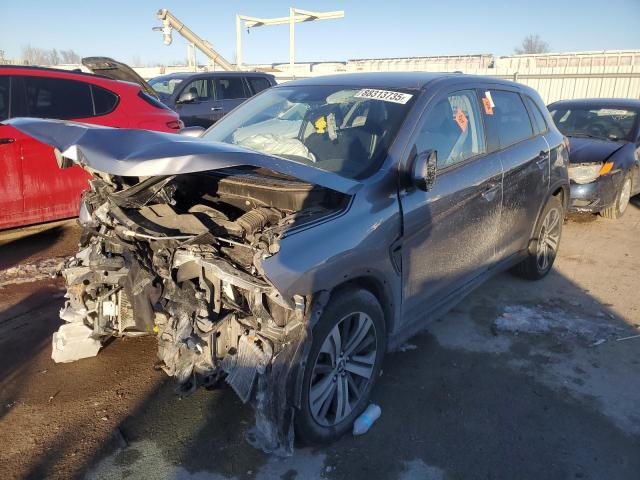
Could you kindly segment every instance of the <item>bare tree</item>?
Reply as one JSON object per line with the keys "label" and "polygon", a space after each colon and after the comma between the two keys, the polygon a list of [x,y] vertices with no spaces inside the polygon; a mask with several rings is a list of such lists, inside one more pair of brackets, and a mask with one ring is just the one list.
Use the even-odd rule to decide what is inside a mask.
{"label": "bare tree", "polygon": [[49,51],[49,60],[51,65],[56,65],[60,64],[60,57],[57,50],[55,48]]}
{"label": "bare tree", "polygon": [[48,55],[46,51],[42,49],[37,47],[33,47],[29,44],[22,47],[21,50],[21,57],[24,63],[28,65],[44,65],[48,64]]}
{"label": "bare tree", "polygon": [[521,55],[524,54],[536,54],[545,53],[549,52],[549,45],[546,41],[542,40],[538,34],[531,34],[524,38],[520,45],[514,49],[515,54]]}
{"label": "bare tree", "polygon": [[61,49],[60,54],[62,58],[62,62],[60,63],[67,64],[77,64],[81,63],[81,56],[77,54],[74,50],[70,49],[68,50],[62,50]]}
{"label": "bare tree", "polygon": [[70,64],[79,64],[82,58],[72,50],[63,50],[59,51],[55,48],[49,50],[31,46],[32,45],[28,44],[22,47],[21,52],[21,58],[24,64],[31,65],[49,65]]}

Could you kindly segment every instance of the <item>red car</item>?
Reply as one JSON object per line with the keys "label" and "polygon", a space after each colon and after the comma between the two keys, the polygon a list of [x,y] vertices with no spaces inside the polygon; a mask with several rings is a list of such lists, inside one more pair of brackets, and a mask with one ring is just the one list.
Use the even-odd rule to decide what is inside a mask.
{"label": "red car", "polygon": [[51,148],[21,133],[16,129],[1,122],[14,117],[30,117],[63,119],[123,128],[137,128],[176,133],[182,126],[179,116],[159,101],[153,89],[128,66],[104,57],[83,58],[83,63],[95,74],[46,68],[17,66],[0,66],[0,229],[77,216],[80,193],[87,188],[88,174],[79,167],[60,170]]}

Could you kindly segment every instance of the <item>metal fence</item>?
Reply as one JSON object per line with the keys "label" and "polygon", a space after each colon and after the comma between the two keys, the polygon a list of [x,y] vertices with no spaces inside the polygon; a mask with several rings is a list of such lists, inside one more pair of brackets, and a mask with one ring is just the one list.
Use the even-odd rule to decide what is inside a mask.
{"label": "metal fence", "polygon": [[542,68],[524,69],[517,71],[510,69],[480,69],[464,73],[490,76],[517,81],[536,89],[547,104],[559,100],[582,98],[640,98],[640,67],[631,66],[614,68],[604,67],[578,68],[573,67],[557,68]]}
{"label": "metal fence", "polygon": [[[558,100],[591,97],[640,98],[640,50],[618,50],[614,51],[582,52],[511,56],[496,58],[489,54],[476,55],[366,59],[356,59],[343,62],[303,62],[295,65],[295,78],[306,78],[322,75],[355,72],[394,71],[418,71],[447,72],[458,71],[468,74],[489,76],[517,81],[536,89],[547,104]],[[246,65],[246,70],[255,69],[274,74],[278,83],[293,79],[289,64],[276,64]],[[164,66],[160,67],[133,67],[142,77],[148,79],[161,74],[193,70],[184,66]],[[197,71],[207,71],[211,67],[199,66]],[[60,68],[78,68],[77,64],[57,67]]]}
{"label": "metal fence", "polygon": [[[573,52],[527,55],[519,55],[495,58],[491,54],[459,56],[420,57],[349,60],[341,64],[327,62],[311,63],[296,65],[295,78],[303,78],[332,73],[398,71],[460,72],[514,80],[530,86],[538,91],[546,103],[562,99],[593,97],[640,98],[640,50],[616,50],[612,51]],[[288,65],[272,64],[271,68],[279,82],[292,79]]]}

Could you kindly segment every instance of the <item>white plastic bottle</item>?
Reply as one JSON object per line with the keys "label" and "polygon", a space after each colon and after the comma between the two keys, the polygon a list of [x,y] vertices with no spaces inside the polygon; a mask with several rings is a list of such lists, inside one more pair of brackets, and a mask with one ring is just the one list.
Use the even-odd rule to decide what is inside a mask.
{"label": "white plastic bottle", "polygon": [[364,412],[355,420],[353,428],[353,435],[362,435],[366,433],[371,427],[376,420],[380,417],[381,413],[381,409],[378,405],[370,404]]}

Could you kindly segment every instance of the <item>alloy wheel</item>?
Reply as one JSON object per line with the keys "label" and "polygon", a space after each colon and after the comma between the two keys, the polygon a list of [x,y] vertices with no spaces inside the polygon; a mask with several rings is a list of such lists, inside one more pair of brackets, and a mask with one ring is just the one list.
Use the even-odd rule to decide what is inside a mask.
{"label": "alloy wheel", "polygon": [[624,213],[628,205],[630,200],[631,188],[631,179],[627,178],[624,182],[621,191],[618,204],[618,209],[620,214]]}
{"label": "alloy wheel", "polygon": [[325,339],[315,360],[311,376],[309,396],[309,406],[312,417],[320,425],[326,427],[336,425],[345,419],[358,405],[371,382],[378,353],[378,344],[375,325],[369,316],[362,312],[353,312],[342,318],[333,328]]}
{"label": "alloy wheel", "polygon": [[557,208],[552,208],[547,213],[543,221],[537,244],[536,261],[537,266],[540,272],[546,271],[553,261],[556,255],[560,238],[561,218],[560,213]]}

